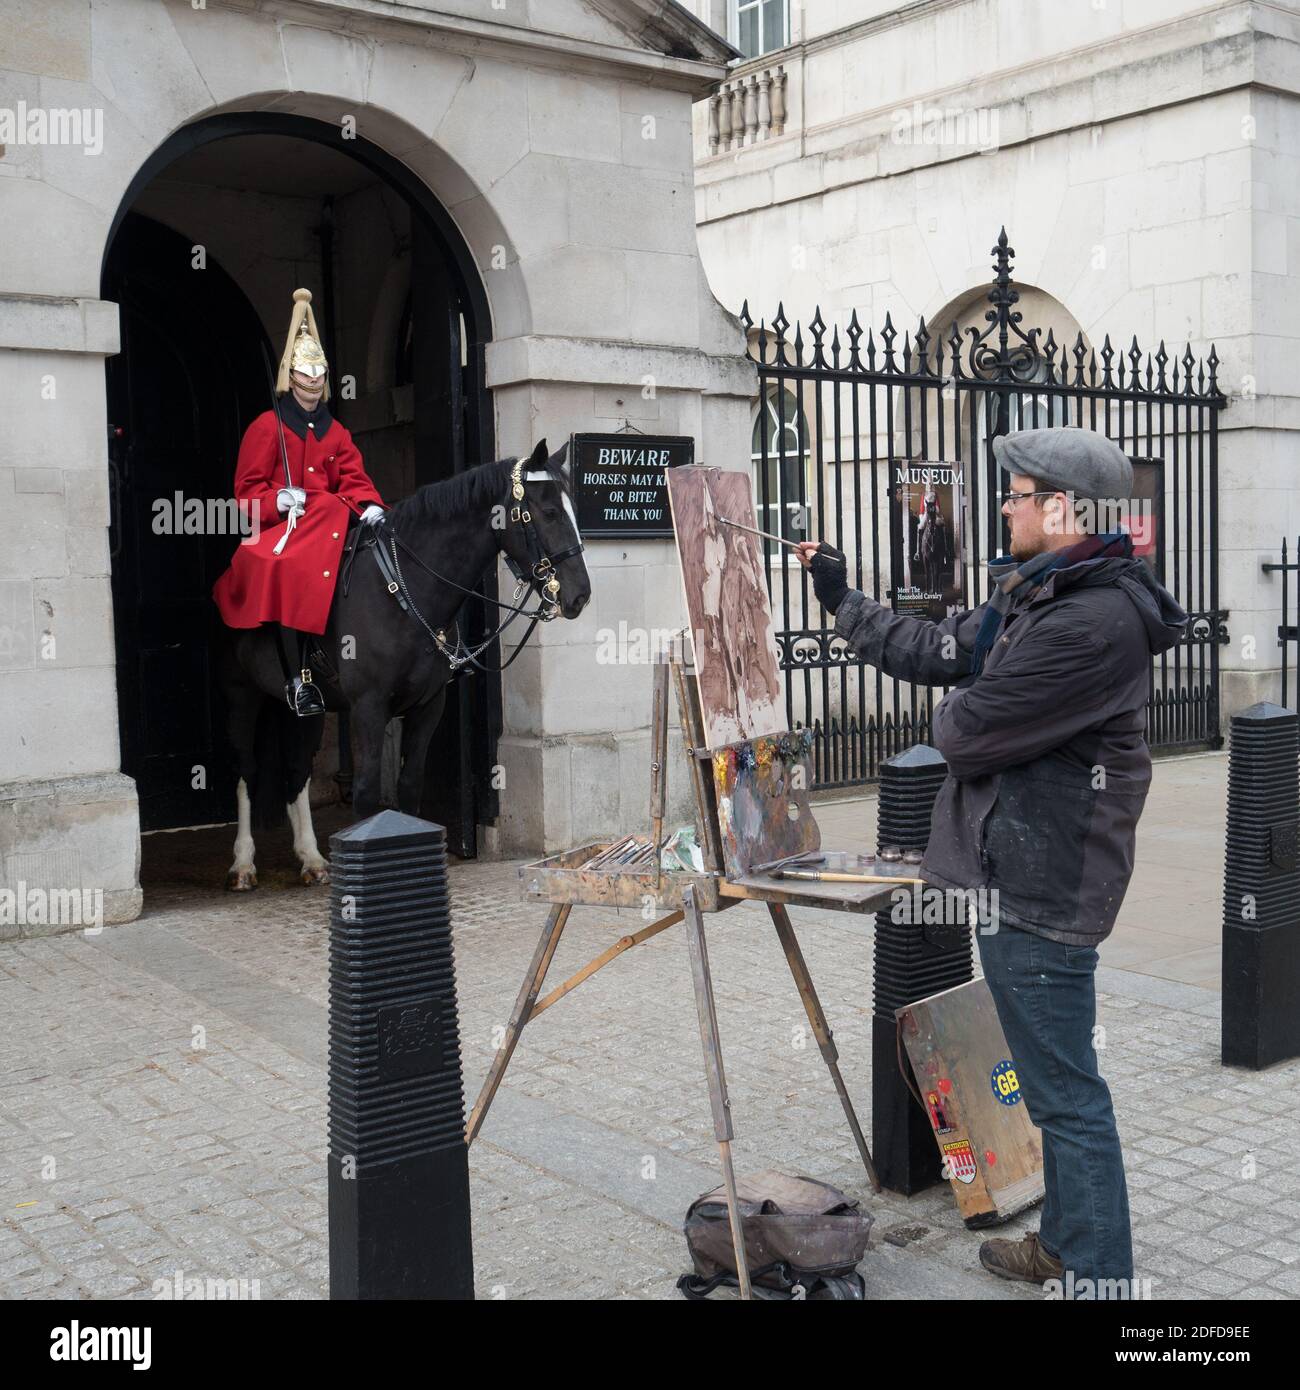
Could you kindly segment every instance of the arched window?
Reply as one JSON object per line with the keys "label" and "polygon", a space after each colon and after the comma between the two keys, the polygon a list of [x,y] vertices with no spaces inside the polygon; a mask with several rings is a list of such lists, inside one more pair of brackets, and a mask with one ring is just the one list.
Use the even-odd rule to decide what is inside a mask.
{"label": "arched window", "polygon": [[[793,392],[787,388],[769,387],[753,424],[751,452],[758,528],[794,541],[809,540],[813,533],[808,501],[808,482],[811,442],[806,416]],[[790,557],[792,553],[770,541],[763,542],[769,562]]]}

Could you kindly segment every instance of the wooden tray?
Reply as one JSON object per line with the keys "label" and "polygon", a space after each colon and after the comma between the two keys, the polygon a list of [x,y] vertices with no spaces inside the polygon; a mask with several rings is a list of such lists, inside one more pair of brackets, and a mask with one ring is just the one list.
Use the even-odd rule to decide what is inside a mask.
{"label": "wooden tray", "polygon": [[[805,881],[776,878],[766,874],[749,874],[720,881],[718,892],[724,898],[782,903],[790,905],[864,913],[888,910],[893,900],[894,887],[887,884],[859,884],[830,881]],[[910,882],[904,885],[910,890]]]}
{"label": "wooden tray", "polygon": [[657,884],[654,868],[632,871],[595,869],[585,870],[579,867],[615,841],[606,838],[519,867],[522,893],[528,900],[561,904],[565,903],[643,909],[648,898],[661,908],[680,909],[682,905],[682,888],[689,883],[694,886],[696,899],[703,912],[714,912],[731,904],[719,900],[720,875],[664,870]]}

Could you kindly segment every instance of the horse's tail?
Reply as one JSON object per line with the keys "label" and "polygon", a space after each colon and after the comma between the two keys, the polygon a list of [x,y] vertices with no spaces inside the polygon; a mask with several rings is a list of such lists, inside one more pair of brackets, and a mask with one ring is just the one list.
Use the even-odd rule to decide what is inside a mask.
{"label": "horse's tail", "polygon": [[255,759],[253,781],[249,791],[253,829],[262,830],[276,829],[287,821],[286,805],[289,798],[286,793],[289,741],[296,733],[297,718],[284,702],[268,698],[263,700],[258,713],[255,737]]}

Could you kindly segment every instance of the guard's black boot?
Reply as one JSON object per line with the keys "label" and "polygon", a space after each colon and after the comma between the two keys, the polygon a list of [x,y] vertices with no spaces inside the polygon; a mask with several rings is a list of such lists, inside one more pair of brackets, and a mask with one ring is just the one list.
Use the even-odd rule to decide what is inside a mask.
{"label": "guard's black boot", "polygon": [[310,680],[310,671],[304,670],[301,675],[294,677],[285,687],[286,699],[291,709],[300,717],[311,717],[325,712],[325,705],[319,688]]}
{"label": "guard's black boot", "polygon": [[293,712],[301,719],[308,719],[315,714],[325,714],[325,699],[316,683],[311,678],[311,667],[307,665],[307,638],[299,631],[298,638],[298,675],[285,685],[285,698]]}
{"label": "guard's black boot", "polygon": [[300,717],[309,717],[325,713],[325,704],[319,688],[312,682],[310,669],[304,667],[298,676],[293,677],[286,685],[285,690],[286,698],[290,708]]}

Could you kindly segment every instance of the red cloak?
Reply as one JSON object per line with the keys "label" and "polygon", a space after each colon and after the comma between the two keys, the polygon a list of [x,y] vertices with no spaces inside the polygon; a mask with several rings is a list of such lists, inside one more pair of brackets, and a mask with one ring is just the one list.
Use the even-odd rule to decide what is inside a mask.
{"label": "red cloak", "polygon": [[[228,569],[214,587],[213,596],[227,627],[248,629],[272,620],[314,635],[323,633],[328,619],[350,515],[359,515],[370,504],[384,506],[349,432],[322,408],[318,407],[316,429],[304,423],[309,417],[289,407],[286,397],[284,436],[292,484],[307,490],[306,506],[279,556],[273,552],[288,524],[275,505],[277,491],[286,485],[274,413],[268,410],[252,422],[242,439],[236,470],[234,495],[259,521],[258,540],[239,544]],[[305,438],[296,433],[288,418],[299,416]],[[316,437],[317,429],[329,422],[321,438]]]}

